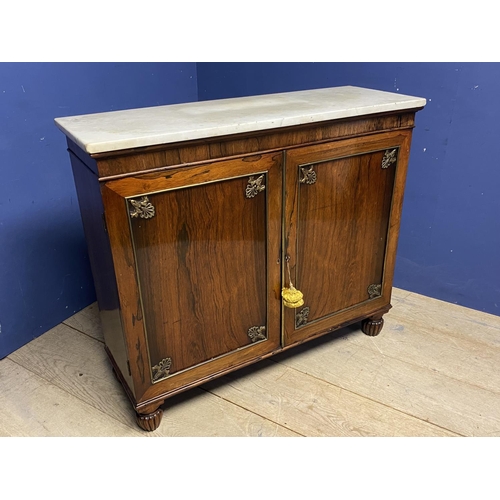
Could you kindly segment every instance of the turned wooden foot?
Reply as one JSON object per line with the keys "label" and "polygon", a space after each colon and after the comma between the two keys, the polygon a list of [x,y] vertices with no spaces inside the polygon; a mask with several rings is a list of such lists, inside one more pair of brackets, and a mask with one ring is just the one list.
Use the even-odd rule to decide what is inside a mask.
{"label": "turned wooden foot", "polygon": [[136,421],[140,428],[146,431],[150,432],[156,430],[159,426],[161,422],[163,414],[163,410],[159,407],[157,410],[151,413],[142,414],[136,412]]}
{"label": "turned wooden foot", "polygon": [[383,327],[384,323],[382,316],[373,316],[362,321],[362,330],[366,335],[371,336],[377,336],[381,331]]}

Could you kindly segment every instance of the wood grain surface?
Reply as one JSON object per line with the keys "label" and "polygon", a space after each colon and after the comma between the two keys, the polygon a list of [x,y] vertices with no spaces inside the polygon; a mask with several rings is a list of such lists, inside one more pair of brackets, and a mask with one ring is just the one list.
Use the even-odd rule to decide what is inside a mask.
{"label": "wood grain surface", "polygon": [[[201,382],[204,378],[258,358],[276,349],[280,341],[280,278],[282,154],[269,154],[218,162],[213,164],[115,180],[104,184],[102,189],[115,268],[119,277],[118,288],[122,310],[122,323],[125,332],[136,393],[135,404],[161,403],[165,396],[185,386]],[[154,208],[154,216],[149,218],[129,217],[130,203],[129,198],[140,199],[145,196]],[[169,377],[153,382],[153,368],[164,360],[172,364]],[[265,189],[254,196],[247,197],[246,192],[250,179],[261,177]],[[266,335],[262,342],[253,343],[247,332],[253,327],[264,327]]]}
{"label": "wood grain surface", "polygon": [[304,293],[306,305],[310,307],[309,321],[313,321],[368,300],[367,290],[370,284],[382,284],[384,257],[395,172],[395,168],[381,169],[383,151],[313,164],[318,178],[314,185],[300,184],[297,236],[297,287]]}
{"label": "wood grain surface", "polygon": [[[304,296],[304,307],[309,308],[307,322],[297,322],[297,315],[301,310],[284,309],[284,341],[286,345],[315,336],[319,330],[325,331],[362,314],[369,316],[385,306],[389,307],[402,202],[408,159],[411,131],[394,131],[286,151],[286,179],[284,237],[285,252],[290,258],[292,280]],[[387,150],[397,150],[397,161],[382,169],[382,160]],[[315,183],[301,182],[310,167],[315,171]],[[368,287],[373,284],[380,285],[380,296],[369,296]]]}
{"label": "wood grain surface", "polygon": [[170,372],[172,374],[248,345],[252,342],[247,333],[252,326],[267,326],[266,196],[264,192],[248,200],[244,195],[249,178],[244,177],[148,196],[155,209],[155,215],[151,220],[135,219],[131,221],[151,365],[157,365],[164,357],[172,360]]}
{"label": "wood grain surface", "polygon": [[94,169],[96,162],[100,179],[106,179],[133,173],[144,172],[183,165],[188,165],[237,156],[279,151],[285,148],[316,143],[398,129],[411,129],[414,124],[414,110],[402,113],[386,114],[382,116],[373,115],[366,117],[352,118],[308,125],[255,132],[175,144],[142,148],[94,155],[90,156],[80,150],[79,157],[88,157],[87,163]]}

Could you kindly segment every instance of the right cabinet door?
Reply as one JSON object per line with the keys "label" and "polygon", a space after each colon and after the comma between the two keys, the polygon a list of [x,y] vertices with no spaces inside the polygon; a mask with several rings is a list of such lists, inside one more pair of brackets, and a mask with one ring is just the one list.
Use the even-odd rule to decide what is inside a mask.
{"label": "right cabinet door", "polygon": [[283,345],[289,345],[337,328],[341,325],[377,312],[390,304],[390,299],[404,187],[412,130],[402,130],[301,148],[286,152],[286,175],[283,284],[289,286],[288,266],[293,285],[304,294],[304,304],[296,309],[284,308]]}

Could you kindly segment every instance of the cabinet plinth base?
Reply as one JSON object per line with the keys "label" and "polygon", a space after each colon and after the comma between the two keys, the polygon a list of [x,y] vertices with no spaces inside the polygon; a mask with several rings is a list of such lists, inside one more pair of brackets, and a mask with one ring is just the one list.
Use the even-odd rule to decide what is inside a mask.
{"label": "cabinet plinth base", "polygon": [[136,413],[136,421],[139,427],[144,430],[150,432],[156,430],[159,426],[161,422],[163,414],[163,410],[159,407],[157,410],[151,413],[145,414]]}
{"label": "cabinet plinth base", "polygon": [[369,336],[377,336],[381,331],[383,327],[384,323],[384,319],[380,316],[373,316],[362,321],[362,325],[361,326],[363,333]]}

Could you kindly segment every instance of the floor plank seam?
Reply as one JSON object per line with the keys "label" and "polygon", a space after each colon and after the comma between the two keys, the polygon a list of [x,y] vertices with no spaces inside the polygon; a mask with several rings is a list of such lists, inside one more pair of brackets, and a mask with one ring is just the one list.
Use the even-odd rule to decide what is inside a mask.
{"label": "floor plank seam", "polygon": [[[500,391],[496,391],[490,388],[485,386],[472,383],[466,378],[462,378],[462,379],[455,377],[440,370],[428,367],[397,357],[385,353],[379,350],[381,355],[388,358],[399,362],[404,363],[409,366],[415,367],[433,373],[437,373],[443,376],[460,383],[461,384],[465,384],[471,387],[478,388],[489,392],[496,396],[500,396]],[[358,347],[367,351],[371,351],[367,347],[357,344],[353,344]],[[274,358],[269,358],[271,361],[282,364],[287,365],[279,361]],[[300,371],[296,367],[295,370]]]}
{"label": "floor plank seam", "polygon": [[98,339],[95,337],[89,334],[70,325],[63,321],[62,324],[69,328],[90,338],[102,344],[104,344],[104,340]]}
{"label": "floor plank seam", "polygon": [[[469,379],[463,378],[461,379],[453,376],[440,370],[428,367],[406,360],[384,353],[379,351],[382,356],[395,360],[399,362],[404,363],[410,366],[416,367],[420,369],[426,370],[429,372],[439,374],[447,378],[468,386],[478,388],[490,392],[494,395],[500,396],[500,392],[495,391],[490,388],[477,384],[471,383]],[[368,350],[365,346],[358,346],[361,348]]]}
{"label": "floor plank seam", "polygon": [[[470,379],[464,378],[458,378],[452,375],[441,370],[429,367],[423,366],[419,364],[403,359],[384,353],[380,351],[381,355],[396,361],[421,369],[429,371],[429,372],[439,374],[447,378],[468,386],[478,388],[490,392],[494,395],[500,396],[500,391],[496,391],[488,387],[470,382]],[[360,348],[367,349],[367,348],[363,346],[359,346]]]}
{"label": "floor plank seam", "polygon": [[[397,289],[398,293],[399,291],[397,298],[394,296],[397,294],[393,293],[396,291],[396,288],[394,287],[391,294],[391,303],[392,305],[392,301],[397,302],[400,300],[403,300],[407,298],[415,292],[407,291],[409,290]],[[403,296],[401,296],[401,292],[403,292],[403,291],[407,293]]]}
{"label": "floor plank seam", "polygon": [[27,367],[11,358],[8,355],[7,359],[19,366],[23,369],[29,372],[33,375],[43,380],[47,383],[61,390],[67,394],[71,397],[76,399],[82,403],[100,412],[100,413],[133,430],[136,430],[135,427],[123,421],[119,420],[113,415],[104,411],[98,407],[94,406],[77,395],[69,391],[65,388],[51,380],[49,380],[42,375],[31,370]]}
{"label": "floor plank seam", "polygon": [[[476,338],[464,335],[459,336],[455,333],[452,333],[444,328],[439,329],[437,328],[430,328],[428,327],[424,329],[434,334],[436,339],[438,337],[443,340],[445,336],[451,342],[458,346],[457,342],[463,342],[473,344],[482,348],[500,350],[500,345],[492,343],[489,341],[482,340],[481,338]],[[404,321],[406,325],[404,329],[415,330],[421,328],[417,321],[411,322],[407,317]],[[391,319],[397,321],[396,317]],[[432,336],[428,334],[428,336],[432,338]]]}
{"label": "floor plank seam", "polygon": [[408,413],[399,409],[393,407],[385,403],[357,393],[353,391],[337,385],[327,380],[321,378],[309,373],[307,373],[285,364],[275,359],[270,360],[278,364],[281,364],[287,368],[295,371],[304,375],[309,376],[315,379],[328,384],[338,389],[340,389],[354,395],[383,406],[399,413],[426,423],[434,427],[450,432],[454,434],[458,437],[467,437],[460,433],[455,430],[449,429],[433,422],[426,420],[414,415]]}
{"label": "floor plank seam", "polygon": [[301,437],[307,437],[307,436],[297,431],[272,420],[250,409],[240,405],[211,391],[207,389],[200,385],[200,389],[217,397],[224,401],[225,401],[233,405],[238,407],[247,412],[257,416],[282,428],[292,432],[296,434]]}

